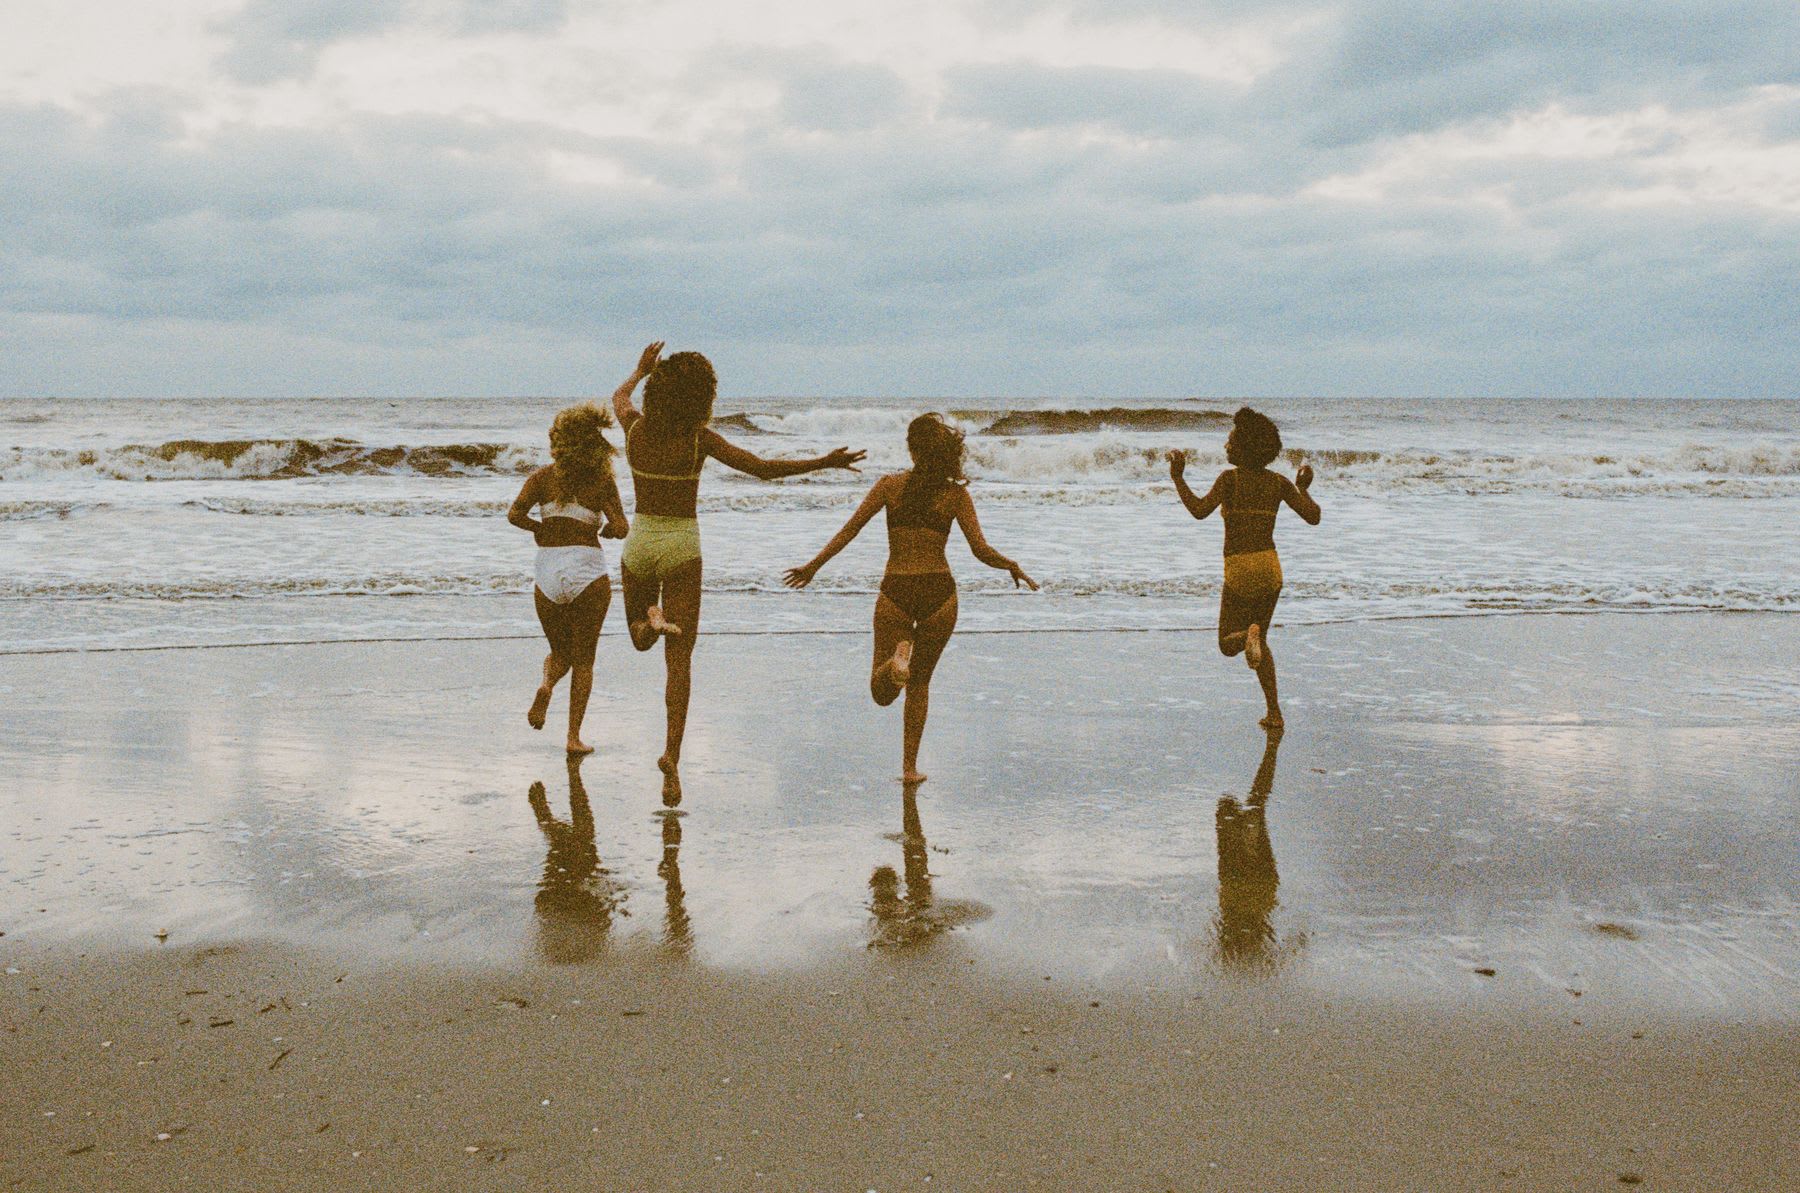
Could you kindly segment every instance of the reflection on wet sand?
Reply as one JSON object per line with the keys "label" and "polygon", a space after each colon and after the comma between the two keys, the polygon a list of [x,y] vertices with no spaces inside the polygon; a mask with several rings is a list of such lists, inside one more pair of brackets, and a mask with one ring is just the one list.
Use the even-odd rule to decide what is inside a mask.
{"label": "reflection on wet sand", "polygon": [[1226,967],[1243,969],[1272,968],[1283,960],[1288,948],[1278,942],[1270,919],[1278,904],[1279,876],[1266,822],[1266,806],[1273,785],[1281,732],[1269,732],[1265,750],[1244,803],[1229,794],[1219,800],[1215,814],[1219,887],[1219,911],[1215,927],[1218,960]]}
{"label": "reflection on wet sand", "polygon": [[534,781],[527,796],[548,847],[535,901],[538,928],[536,949],[545,960],[558,965],[591,960],[603,949],[609,937],[615,913],[621,915],[626,892],[601,865],[596,843],[594,820],[580,772],[580,756],[571,756],[568,763],[570,817],[566,823],[555,818],[550,810],[545,784]]}
{"label": "reflection on wet sand", "polygon": [[869,947],[892,950],[921,947],[949,929],[990,918],[992,911],[987,906],[970,900],[934,898],[928,862],[928,849],[917,807],[918,784],[906,784],[903,789],[903,825],[898,838],[902,847],[904,881],[890,865],[877,866],[870,877],[870,910],[875,920]]}
{"label": "reflection on wet sand", "polygon": [[691,926],[685,906],[685,895],[679,867],[679,852],[682,836],[679,814],[664,811],[661,815],[662,827],[662,857],[656,871],[665,883],[665,907],[662,943],[667,952],[685,958],[690,954],[693,946]]}

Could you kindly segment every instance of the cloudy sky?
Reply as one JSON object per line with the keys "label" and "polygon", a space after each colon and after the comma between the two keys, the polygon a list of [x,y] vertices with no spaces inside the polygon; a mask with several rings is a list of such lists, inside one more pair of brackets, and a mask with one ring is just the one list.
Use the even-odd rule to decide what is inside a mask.
{"label": "cloudy sky", "polygon": [[0,5],[0,394],[574,394],[609,389],[647,338],[709,352],[729,393],[963,395],[1632,394],[1793,396],[1800,388],[1800,5],[1791,0],[907,0],[247,0],[5,0]]}

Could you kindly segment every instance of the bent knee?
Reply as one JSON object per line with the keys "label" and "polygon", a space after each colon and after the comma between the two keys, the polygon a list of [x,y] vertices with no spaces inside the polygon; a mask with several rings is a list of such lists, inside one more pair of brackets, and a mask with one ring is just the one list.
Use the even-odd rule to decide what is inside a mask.
{"label": "bent knee", "polygon": [[1244,636],[1239,634],[1231,642],[1221,638],[1218,644],[1220,653],[1227,657],[1235,657],[1243,653],[1245,646]]}
{"label": "bent knee", "polygon": [[903,689],[878,683],[872,683],[870,690],[873,701],[879,706],[886,707],[895,702]]}

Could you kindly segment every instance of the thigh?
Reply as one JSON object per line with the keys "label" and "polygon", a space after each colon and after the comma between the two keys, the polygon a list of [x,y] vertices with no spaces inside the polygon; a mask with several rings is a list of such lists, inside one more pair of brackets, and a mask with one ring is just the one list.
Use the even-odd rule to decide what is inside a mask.
{"label": "thigh", "polygon": [[913,672],[919,684],[928,683],[941,655],[954,631],[957,622],[959,606],[957,597],[953,589],[946,600],[933,612],[917,624],[914,630],[915,646]]}
{"label": "thigh", "polygon": [[575,653],[571,630],[572,622],[569,606],[559,605],[544,595],[542,591],[534,587],[534,602],[540,625],[553,655],[565,666],[574,666],[570,656]]}
{"label": "thigh", "polygon": [[564,660],[572,666],[592,666],[598,639],[611,599],[611,577],[603,576],[590,584],[566,608],[567,631],[570,656]]}
{"label": "thigh", "polygon": [[1235,655],[1242,650],[1244,636],[1252,623],[1267,631],[1279,596],[1279,588],[1246,592],[1227,587],[1222,591],[1218,627],[1219,646],[1226,654]]}
{"label": "thigh", "polygon": [[891,659],[899,642],[912,639],[914,622],[885,591],[877,595],[873,616],[873,646],[872,671],[877,670]]}
{"label": "thigh", "polygon": [[702,598],[702,561],[696,558],[680,565],[667,574],[662,581],[662,609],[667,620],[681,628],[682,634],[665,637],[665,648],[670,651],[692,652],[698,632]]}
{"label": "thigh", "polygon": [[626,617],[629,622],[642,622],[649,607],[657,603],[661,586],[658,580],[639,576],[622,562],[621,567],[621,582]]}

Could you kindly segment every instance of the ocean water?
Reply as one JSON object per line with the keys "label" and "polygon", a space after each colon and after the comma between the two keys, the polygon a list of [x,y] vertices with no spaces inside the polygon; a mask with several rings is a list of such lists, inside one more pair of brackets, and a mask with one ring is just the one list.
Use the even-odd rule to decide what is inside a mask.
{"label": "ocean water", "polygon": [[[536,632],[529,597],[533,546],[503,515],[524,475],[547,458],[544,430],[561,402],[552,399],[8,400],[0,415],[0,652],[373,639],[528,636]],[[1325,521],[1314,529],[1285,512],[1276,531],[1288,582],[1276,624],[1578,611],[1800,610],[1800,400],[1735,401],[1359,400],[1291,399],[1257,403],[1280,423],[1288,448],[1282,469],[1310,460]],[[1194,452],[1190,474],[1202,489],[1219,467],[1233,403],[1219,400],[954,402],[775,398],[720,401],[717,427],[744,447],[770,456],[811,455],[841,443],[870,451],[865,474],[829,473],[769,485],[709,464],[701,492],[707,592],[703,628],[716,632],[862,631],[886,555],[878,523],[800,594],[781,588],[781,571],[808,559],[850,513],[875,473],[905,467],[904,426],[920,410],[941,409],[966,429],[972,490],[988,536],[1044,584],[1041,593],[1018,592],[952,541],[966,630],[1212,628],[1220,581],[1220,523],[1194,523],[1175,499],[1162,458],[1171,446]]]}

